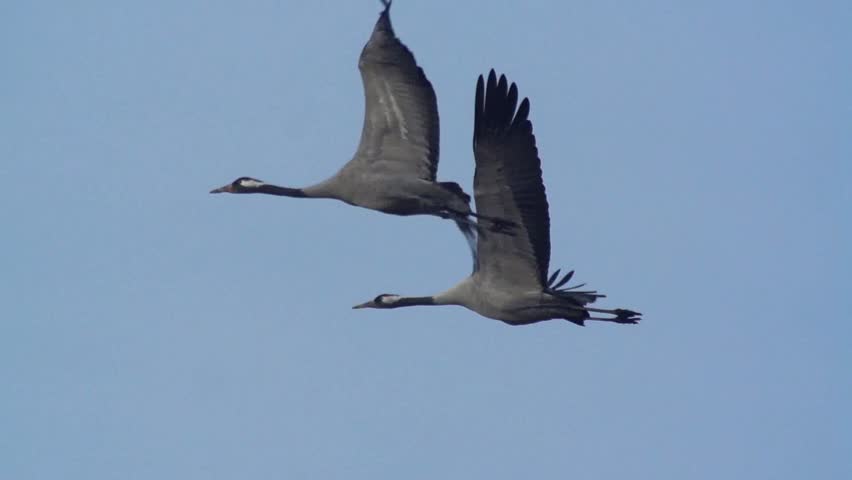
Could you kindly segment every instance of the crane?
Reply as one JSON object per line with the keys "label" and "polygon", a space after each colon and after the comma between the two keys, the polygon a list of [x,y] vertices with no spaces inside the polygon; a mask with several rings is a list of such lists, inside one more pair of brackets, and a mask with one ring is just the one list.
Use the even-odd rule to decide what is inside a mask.
{"label": "crane", "polygon": [[475,161],[474,192],[477,213],[514,222],[517,226],[512,235],[483,231],[478,235],[473,273],[451,289],[437,295],[421,297],[408,297],[392,294],[382,294],[369,301],[352,307],[386,309],[423,305],[460,305],[486,317],[514,325],[524,325],[552,319],[564,319],[580,325],[589,319],[624,324],[636,324],[640,319],[640,313],[625,309],[600,309],[587,306],[604,296],[593,291],[577,290],[583,286],[564,287],[573,276],[573,270],[560,278],[560,269],[548,276],[550,256],[550,224],[547,201],[532,123],[528,119],[530,104],[526,97],[518,104],[518,90],[513,82],[510,87],[504,74],[498,80],[492,68],[486,84],[481,74],[478,79],[476,88],[473,145]]}
{"label": "crane", "polygon": [[[270,184],[251,177],[239,177],[230,184],[214,189],[209,193],[262,194],[301,198],[326,198],[339,200],[352,205],[396,215],[432,215],[454,220],[474,250],[477,223],[471,219],[470,196],[455,182],[436,181],[439,156],[439,117],[434,89],[410,51],[395,35],[389,15],[392,0],[381,0],[384,7],[359,58],[359,65],[365,96],[365,113],[360,142],[352,159],[330,178],[305,188],[292,188]],[[496,231],[508,231],[515,226],[494,217],[489,226]]]}

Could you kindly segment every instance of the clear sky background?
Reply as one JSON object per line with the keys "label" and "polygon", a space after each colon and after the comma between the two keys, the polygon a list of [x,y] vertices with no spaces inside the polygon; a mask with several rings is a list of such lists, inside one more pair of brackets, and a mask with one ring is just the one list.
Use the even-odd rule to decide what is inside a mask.
{"label": "clear sky background", "polygon": [[417,295],[441,292],[469,274],[470,260],[463,239],[447,220],[388,216],[330,201],[251,196],[211,196],[207,192],[243,174],[292,187],[323,180],[349,159],[360,136],[364,100],[356,60],[381,9],[378,0],[228,2],[6,1],[0,4],[0,217],[3,247],[0,262],[0,479],[442,478],[749,479],[852,478],[850,242],[852,193],[852,6],[851,2],[663,1],[396,1],[391,17],[436,88],[442,121],[440,178],[472,188],[472,99],[477,75],[496,66],[530,98],[552,215],[553,268],[577,269],[576,279],[609,295],[602,305],[634,308],[646,314],[640,326],[592,324],[582,329],[562,320],[514,328],[455,307],[353,312],[350,307],[384,292]]}

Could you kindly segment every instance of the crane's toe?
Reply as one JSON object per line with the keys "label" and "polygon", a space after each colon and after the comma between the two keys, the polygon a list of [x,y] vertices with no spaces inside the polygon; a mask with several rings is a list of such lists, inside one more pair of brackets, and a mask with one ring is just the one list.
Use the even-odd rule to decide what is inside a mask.
{"label": "crane's toe", "polygon": [[616,316],[615,320],[617,323],[628,324],[637,324],[641,319],[641,313],[637,312],[627,309],[619,309],[621,308],[613,310]]}

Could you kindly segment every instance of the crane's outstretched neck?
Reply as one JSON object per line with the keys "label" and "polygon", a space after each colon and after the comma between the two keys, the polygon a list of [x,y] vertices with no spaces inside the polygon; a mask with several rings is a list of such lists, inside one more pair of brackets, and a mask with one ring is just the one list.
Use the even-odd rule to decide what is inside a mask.
{"label": "crane's outstretched neck", "polygon": [[390,301],[393,307],[416,306],[434,306],[457,305],[463,305],[462,299],[458,297],[462,288],[466,288],[464,280],[462,284],[444,292],[432,296],[416,297],[399,297]]}
{"label": "crane's outstretched neck", "polygon": [[394,307],[421,306],[434,305],[438,304],[433,296],[426,296],[422,297],[400,297],[395,303]]}
{"label": "crane's outstretched neck", "polygon": [[271,195],[292,197],[299,198],[306,198],[310,196],[304,191],[306,190],[299,188],[291,188],[268,184],[259,185],[255,190],[256,193],[270,194]]}
{"label": "crane's outstretched neck", "polygon": [[269,184],[264,184],[257,187],[259,192],[274,195],[301,198],[314,198],[341,199],[341,195],[338,194],[338,188],[334,181],[337,179],[333,178],[304,188],[293,188],[285,187]]}

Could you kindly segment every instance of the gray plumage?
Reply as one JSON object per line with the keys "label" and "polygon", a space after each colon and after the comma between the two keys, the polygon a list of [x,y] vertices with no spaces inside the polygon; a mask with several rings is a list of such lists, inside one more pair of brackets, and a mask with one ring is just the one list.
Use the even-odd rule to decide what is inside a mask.
{"label": "gray plumage", "polygon": [[365,94],[365,114],[360,142],[352,159],[333,176],[315,185],[303,188],[280,187],[248,177],[241,177],[229,184],[211,191],[211,193],[261,193],[281,196],[337,199],[349,204],[396,215],[431,215],[454,219],[470,243],[475,242],[475,222],[471,219],[470,198],[456,182],[436,182],[439,154],[439,119],[434,89],[410,51],[395,35],[389,16],[391,0],[381,0],[385,6],[358,60]]}
{"label": "gray plumage", "polygon": [[[587,320],[611,321],[618,323],[637,323],[641,314],[625,309],[598,309],[587,306],[603,296],[594,291],[579,291],[580,286],[563,288],[573,275],[572,271],[560,279],[559,269],[548,277],[550,254],[550,220],[540,164],[531,122],[528,118],[529,102],[526,98],[518,104],[518,92],[514,82],[510,87],[504,75],[498,79],[492,69],[486,83],[480,75],[476,89],[473,146],[476,165],[474,191],[477,214],[487,218],[500,218],[515,225],[510,233],[481,232],[478,238],[474,272],[450,290],[434,296],[424,297],[406,297],[384,294],[353,308],[393,308],[418,305],[460,305],[487,317],[517,326],[552,319],[565,319],[580,325]],[[607,314],[603,318],[591,314]]]}

